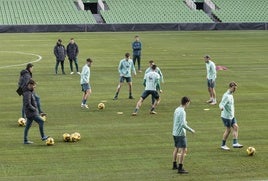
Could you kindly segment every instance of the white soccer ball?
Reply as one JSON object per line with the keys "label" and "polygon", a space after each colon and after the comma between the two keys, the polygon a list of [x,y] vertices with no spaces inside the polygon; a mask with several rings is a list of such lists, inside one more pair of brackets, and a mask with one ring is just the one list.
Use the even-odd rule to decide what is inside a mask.
{"label": "white soccer ball", "polygon": [[98,109],[101,109],[99,110],[104,109],[105,109],[105,104],[103,103],[99,103],[98,105]]}
{"label": "white soccer ball", "polygon": [[18,126],[26,126],[26,119],[24,118],[19,118],[18,121]]}
{"label": "white soccer ball", "polygon": [[246,151],[248,152],[246,153],[250,156],[253,156],[255,154],[256,150],[254,147],[250,146],[251,147],[248,147]]}
{"label": "white soccer ball", "polygon": [[51,146],[55,144],[53,143],[55,143],[53,138],[52,137],[48,137],[50,138],[47,138],[46,143],[46,145]]}

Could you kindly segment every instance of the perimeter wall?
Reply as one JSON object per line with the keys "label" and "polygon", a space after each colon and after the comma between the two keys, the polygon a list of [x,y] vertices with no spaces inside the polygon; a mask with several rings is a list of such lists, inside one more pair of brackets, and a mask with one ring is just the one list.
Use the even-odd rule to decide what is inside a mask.
{"label": "perimeter wall", "polygon": [[268,23],[179,23],[177,24],[89,24],[61,25],[0,25],[0,33],[23,33],[44,32],[109,32],[132,31],[190,31],[225,30],[268,30]]}

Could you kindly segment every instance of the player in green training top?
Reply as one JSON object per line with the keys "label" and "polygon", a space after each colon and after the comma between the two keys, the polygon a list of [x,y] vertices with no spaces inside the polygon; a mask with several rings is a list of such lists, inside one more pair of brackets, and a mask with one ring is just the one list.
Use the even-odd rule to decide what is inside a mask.
{"label": "player in green training top", "polygon": [[[160,97],[157,91],[156,87],[159,86],[160,86],[159,83],[160,76],[159,75],[156,71],[156,65],[153,65],[152,67],[152,71],[151,71],[144,76],[144,81],[145,91],[144,91],[136,105],[136,107],[133,113],[131,114],[134,116],[136,116],[138,111],[142,104],[145,99],[150,95],[156,100],[152,106],[150,112],[150,114],[157,114],[154,110],[157,105],[159,104],[160,98]],[[161,88],[160,89],[161,91]]]}
{"label": "player in green training top", "polygon": [[93,62],[91,58],[89,58],[86,61],[86,63],[83,67],[80,75],[81,77],[80,82],[82,89],[83,93],[81,107],[83,108],[87,108],[88,110],[88,105],[86,103],[89,95],[92,93],[90,84],[89,80],[90,82],[90,69],[92,62]]}
{"label": "player in green training top", "polygon": [[241,148],[244,146],[238,143],[238,126],[237,121],[235,117],[234,102],[233,93],[236,91],[237,87],[237,83],[233,82],[230,82],[229,84],[229,88],[225,94],[223,96],[221,102],[220,101],[219,107],[221,111],[221,116],[223,123],[226,128],[225,133],[224,131],[223,138],[221,148],[224,150],[230,150],[230,148],[226,146],[226,141],[231,131],[231,128],[233,128],[233,148]]}
{"label": "player in green training top", "polygon": [[[152,71],[152,66],[155,64],[153,60],[150,60],[149,63],[149,67],[146,69],[145,74],[150,73],[148,72]],[[164,83],[164,78],[162,73],[159,67],[157,66],[155,71],[159,74],[161,82]],[[160,90],[160,86],[158,86],[157,85],[157,89],[158,93],[162,93],[162,90]],[[152,106],[154,104],[155,100],[152,95]],[[160,81],[159,84],[160,85]]]}
{"label": "player in green training top", "polygon": [[[172,134],[174,139],[174,145],[175,147],[173,153],[173,168],[174,170],[178,169],[178,173],[184,174],[189,172],[185,170],[184,171],[183,164],[184,158],[187,151],[187,147],[186,130],[191,131],[189,132],[195,133],[195,130],[194,130],[187,125],[185,108],[187,108],[188,107],[190,103],[190,99],[187,97],[182,97],[181,101],[181,105],[178,107],[176,109],[174,113],[173,124],[173,130]],[[177,167],[177,157],[179,149],[181,149],[181,153],[179,159],[179,164]]]}
{"label": "player in green training top", "polygon": [[119,86],[118,84],[117,89],[115,95],[113,99],[116,100],[118,99],[118,96],[121,88],[124,82],[125,79],[128,84],[129,86],[129,99],[133,99],[132,92],[132,77],[131,75],[133,70],[134,75],[136,75],[136,72],[135,67],[133,63],[132,59],[130,59],[130,55],[131,54],[127,53],[125,55],[125,58],[121,60],[119,64],[118,69],[120,75]]}
{"label": "player in green training top", "polygon": [[207,76],[207,82],[208,90],[210,97],[210,99],[206,102],[209,103],[212,105],[216,105],[217,104],[216,99],[216,93],[215,89],[216,79],[217,75],[216,77],[216,67],[214,62],[212,61],[210,56],[209,55],[205,55],[207,56],[204,56],[204,60],[206,64]]}

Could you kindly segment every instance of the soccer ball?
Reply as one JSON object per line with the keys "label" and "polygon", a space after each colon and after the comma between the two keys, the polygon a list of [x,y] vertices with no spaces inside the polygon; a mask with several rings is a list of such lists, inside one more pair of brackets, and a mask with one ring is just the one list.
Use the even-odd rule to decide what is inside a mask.
{"label": "soccer ball", "polygon": [[18,121],[18,126],[26,126],[26,120],[23,118],[19,118]]}
{"label": "soccer ball", "polygon": [[53,138],[52,137],[48,137],[50,138],[47,138],[46,143],[46,145],[51,146],[55,144],[53,143],[55,143]]}
{"label": "soccer ball", "polygon": [[67,133],[64,133],[63,135],[63,139],[65,142],[69,142],[71,138],[71,135]]}
{"label": "soccer ball", "polygon": [[80,133],[76,132],[74,134],[78,142],[80,140],[81,138],[81,137]]}
{"label": "soccer ball", "polygon": [[246,151],[247,151],[247,153],[249,156],[253,156],[255,154],[256,150],[254,147],[248,147]]}
{"label": "soccer ball", "polygon": [[70,135],[70,141],[75,142],[79,141],[79,137],[78,136],[80,135],[78,135],[74,133]]}
{"label": "soccer ball", "polygon": [[103,103],[99,103],[98,105],[98,109],[105,109],[105,104]]}
{"label": "soccer ball", "polygon": [[46,121],[47,117],[44,115],[45,116],[41,116],[41,118],[44,120],[42,121]]}

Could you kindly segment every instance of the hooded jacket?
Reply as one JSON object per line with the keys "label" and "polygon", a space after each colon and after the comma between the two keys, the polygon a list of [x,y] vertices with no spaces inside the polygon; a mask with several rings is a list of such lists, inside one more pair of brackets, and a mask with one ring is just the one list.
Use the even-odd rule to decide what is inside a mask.
{"label": "hooded jacket", "polygon": [[56,58],[57,61],[64,61],[66,56],[66,50],[64,46],[64,45],[57,43],[55,47],[54,48],[54,54]]}
{"label": "hooded jacket", "polygon": [[34,94],[34,90],[32,88],[32,90],[27,87],[29,86],[26,86],[25,91],[23,93],[23,104],[25,113],[27,118],[34,118],[34,117],[39,115],[39,114],[38,110],[37,105]]}
{"label": "hooded jacket", "polygon": [[22,88],[23,92],[26,91],[27,87],[27,85],[29,81],[32,77],[32,74],[29,70],[25,69],[21,71],[20,74],[20,80],[19,78],[18,86]]}
{"label": "hooded jacket", "polygon": [[67,55],[69,59],[73,60],[77,58],[79,51],[77,44],[75,43],[71,44],[73,43],[69,43],[67,46]]}

